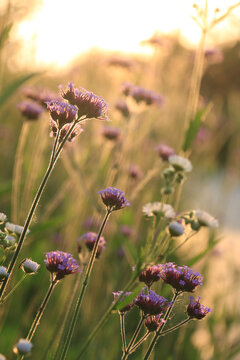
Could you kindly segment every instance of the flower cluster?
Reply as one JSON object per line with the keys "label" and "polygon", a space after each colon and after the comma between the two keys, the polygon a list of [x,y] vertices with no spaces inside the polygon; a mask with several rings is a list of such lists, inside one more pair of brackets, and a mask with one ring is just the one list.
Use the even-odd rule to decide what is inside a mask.
{"label": "flower cluster", "polygon": [[[114,299],[114,303],[118,301],[121,302],[123,302],[125,298],[132,294],[132,292],[124,292],[121,290],[122,291],[114,292],[113,293]],[[121,308],[119,310],[120,313],[125,313],[131,310],[134,305],[134,302],[132,302],[130,303],[125,305]]]}
{"label": "flower cluster", "polygon": [[200,297],[197,297],[197,299],[191,296],[190,298],[189,296],[190,302],[187,307],[187,315],[188,313],[189,317],[194,318],[200,320],[204,318],[208,313],[212,311],[212,309],[200,304]]}
{"label": "flower cluster", "polygon": [[127,104],[125,100],[121,99],[119,99],[115,104],[115,108],[126,118],[128,118],[130,114],[130,112]]}
{"label": "flower cluster", "polygon": [[164,97],[158,94],[151,90],[148,90],[130,83],[124,83],[122,86],[122,91],[126,96],[130,96],[138,103],[142,102],[146,104],[147,105],[153,105],[161,106],[164,102]]}
{"label": "flower cluster", "polygon": [[76,88],[72,82],[70,82],[64,91],[62,86],[59,87],[60,89],[61,96],[71,104],[77,106],[78,110],[78,118],[85,117],[89,119],[92,118],[96,118],[102,120],[108,120],[106,113],[107,113],[108,107],[106,103],[103,98],[98,96],[91,92],[83,88]]}
{"label": "flower cluster", "polygon": [[[77,243],[78,241],[78,253],[80,253],[82,249],[82,243],[84,242],[85,245],[89,251],[92,251],[96,242],[98,236],[96,233],[92,232],[89,232],[82,235],[82,236],[78,238]],[[99,240],[98,247],[96,255],[97,258],[99,258],[103,251],[104,251],[106,242],[103,236],[101,236]]]}
{"label": "flower cluster", "polygon": [[156,150],[157,154],[163,159],[161,160],[168,161],[169,156],[175,155],[175,153],[174,149],[165,144],[159,144],[158,146],[157,144]]}
{"label": "flower cluster", "polygon": [[51,118],[56,122],[56,126],[60,128],[61,128],[65,125],[72,122],[76,119],[77,112],[77,108],[75,106],[67,104],[68,103],[57,101],[49,101],[51,102],[47,102],[47,109],[49,110]]}
{"label": "flower cluster", "polygon": [[192,170],[192,165],[190,161],[188,159],[178,155],[170,155],[168,159],[169,162],[173,167],[176,171],[189,172],[193,171]]}
{"label": "flower cluster", "polygon": [[102,134],[106,139],[111,140],[116,140],[114,141],[118,140],[121,134],[121,133],[120,129],[119,129],[115,127],[105,126],[102,131]]}
{"label": "flower cluster", "polygon": [[160,270],[159,266],[155,265],[150,265],[152,266],[149,266],[144,270],[140,273],[139,277],[139,281],[143,282],[149,287],[153,284],[151,283],[158,281],[160,278]]}
{"label": "flower cluster", "polygon": [[102,190],[97,193],[100,194],[100,195],[103,202],[106,206],[109,212],[110,211],[119,210],[125,208],[126,206],[130,206],[130,204],[128,200],[124,197],[124,192],[116,188],[112,187],[108,187],[108,188]]}
{"label": "flower cluster", "polygon": [[[80,124],[76,124],[73,130],[69,136],[68,139],[69,142],[71,142],[84,131],[81,126]],[[71,123],[67,123],[61,128],[59,136],[59,141],[63,141],[71,126]],[[50,137],[56,137],[58,129],[57,124],[54,120],[51,120],[50,122],[50,126],[51,130]]]}
{"label": "flower cluster", "polygon": [[151,332],[157,331],[157,330],[163,323],[167,323],[166,322],[162,317],[161,319],[161,314],[153,316],[148,316],[144,323],[150,333]]}
{"label": "flower cluster", "polygon": [[160,314],[164,310],[165,310],[171,305],[165,297],[160,296],[153,291],[151,290],[150,289],[149,294],[140,293],[135,299],[135,304],[142,310],[145,315],[156,315]]}
{"label": "flower cluster", "polygon": [[23,116],[28,120],[37,120],[42,113],[43,112],[43,108],[37,103],[28,101],[23,101],[18,104],[18,108]]}
{"label": "flower cluster", "polygon": [[72,256],[71,254],[65,252],[59,251],[53,251],[46,253],[46,260],[44,260],[47,270],[48,270],[56,275],[56,280],[61,280],[64,276],[68,275],[73,274],[80,271],[80,268],[77,262]]}
{"label": "flower cluster", "polygon": [[178,266],[175,264],[171,262],[168,263],[159,265],[161,269],[160,271],[160,275],[162,279],[165,283],[169,284],[175,289],[179,292],[193,292],[197,286],[201,286],[202,284],[203,278],[200,273],[196,272],[194,274],[194,271],[187,266]]}
{"label": "flower cluster", "polygon": [[146,217],[151,217],[159,215],[164,217],[169,218],[175,217],[175,212],[171,205],[162,203],[160,202],[154,202],[152,203],[148,203],[144,205],[142,209],[143,213]]}

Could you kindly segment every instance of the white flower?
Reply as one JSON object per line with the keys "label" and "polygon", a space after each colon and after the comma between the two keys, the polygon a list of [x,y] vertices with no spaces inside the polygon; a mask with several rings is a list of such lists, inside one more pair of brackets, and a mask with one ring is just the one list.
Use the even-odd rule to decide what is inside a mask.
{"label": "white flower", "polygon": [[5,356],[1,354],[0,355],[0,360],[7,360]]}
{"label": "white flower", "polygon": [[6,222],[7,218],[7,217],[4,213],[0,213],[0,222]]}
{"label": "white flower", "polygon": [[14,346],[13,350],[15,354],[24,355],[29,354],[31,352],[33,345],[29,340],[24,339],[20,339],[18,343]]}
{"label": "white flower", "polygon": [[216,219],[208,213],[204,211],[200,210],[196,210],[195,213],[196,217],[198,221],[201,226],[211,227],[214,228],[219,226],[218,220]]}
{"label": "white flower", "polygon": [[40,266],[41,265],[34,261],[33,261],[30,259],[26,259],[21,263],[20,268],[22,268],[24,272],[28,274],[32,274],[37,272]]}
{"label": "white flower", "polygon": [[[22,226],[13,224],[13,223],[8,222],[5,224],[5,228],[10,232],[14,233],[18,235],[22,235],[21,234],[23,230],[23,227]],[[28,229],[26,234],[27,234],[31,231],[29,230]]]}
{"label": "white flower", "polygon": [[0,280],[2,280],[8,277],[9,275],[7,271],[6,267],[2,266],[0,266]]}
{"label": "white flower", "polygon": [[171,155],[168,159],[169,163],[175,168],[175,170],[179,171],[190,172],[192,171],[192,165],[190,161],[188,159],[178,155]]}
{"label": "white flower", "polygon": [[165,217],[170,218],[175,216],[175,212],[171,205],[167,204],[164,204],[160,202],[155,202],[151,203],[148,203],[143,206],[142,210],[145,216],[150,217],[154,216],[158,214]]}

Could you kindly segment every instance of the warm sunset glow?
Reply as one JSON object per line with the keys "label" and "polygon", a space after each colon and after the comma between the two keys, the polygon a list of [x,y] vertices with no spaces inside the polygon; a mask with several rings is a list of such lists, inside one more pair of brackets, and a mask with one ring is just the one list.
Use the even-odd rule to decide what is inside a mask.
{"label": "warm sunset glow", "polygon": [[[79,54],[94,47],[111,50],[139,53],[149,52],[150,49],[139,45],[140,41],[149,37],[156,31],[163,33],[174,33],[179,35],[182,41],[186,42],[190,46],[198,42],[202,31],[190,16],[195,14],[192,0],[170,0],[166,1],[152,0],[145,1],[133,0],[126,0],[118,1],[108,0],[83,2],[79,0],[43,0],[42,5],[39,10],[21,23],[17,30],[17,36],[24,40],[22,53],[28,59],[33,56],[37,65],[46,64],[52,64],[62,66],[68,63]],[[227,39],[236,39],[239,34],[230,26],[229,19],[217,26],[213,36],[209,38],[209,44],[216,42],[216,33],[221,34],[221,40]],[[221,15],[228,7],[237,2],[232,0],[209,0],[209,18],[213,18],[215,9],[219,7]],[[199,6],[206,1],[195,1]],[[235,9],[233,14],[239,14],[239,9]]]}

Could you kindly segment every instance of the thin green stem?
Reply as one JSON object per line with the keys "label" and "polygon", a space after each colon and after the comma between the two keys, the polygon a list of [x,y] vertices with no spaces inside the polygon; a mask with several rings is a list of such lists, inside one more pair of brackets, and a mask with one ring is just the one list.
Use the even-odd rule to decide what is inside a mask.
{"label": "thin green stem", "polygon": [[89,262],[87,268],[85,276],[80,293],[79,297],[77,301],[73,316],[69,325],[69,329],[67,335],[66,334],[66,339],[61,356],[59,360],[65,360],[70,344],[72,337],[76,324],[80,309],[81,305],[88,283],[88,282],[93,266],[96,256],[98,248],[99,241],[103,231],[111,212],[111,210],[107,210],[98,234]]}
{"label": "thin green stem", "polygon": [[133,346],[132,347],[130,350],[130,354],[134,352],[149,336],[151,334],[148,330],[145,335]]}
{"label": "thin green stem", "polygon": [[193,320],[189,317],[187,318],[178,324],[172,327],[171,328],[161,332],[159,336],[159,337],[162,336],[163,336],[172,332],[173,331],[174,331],[186,324],[191,320]]}
{"label": "thin green stem", "polygon": [[173,308],[177,298],[179,294],[180,293],[176,291],[174,294],[173,299],[172,297],[171,305],[167,310],[163,319],[164,321],[157,331],[156,332],[154,337],[152,340],[146,353],[144,359],[145,360],[149,359],[150,356],[160,335],[165,326]]}
{"label": "thin green stem", "polygon": [[55,153],[54,160],[49,162],[49,164],[45,174],[34,199],[32,205],[28,214],[21,234],[18,242],[16,250],[9,265],[8,269],[9,277],[3,281],[0,291],[0,302],[3,295],[6,287],[8,283],[11,278],[13,270],[20,252],[27,233],[27,231],[30,225],[36,209],[40,200],[41,196],[50,176],[59,157],[61,153],[62,149],[68,138],[75,126],[78,121],[76,119],[73,123],[63,140],[59,146],[57,151]]}
{"label": "thin green stem", "polygon": [[4,303],[11,295],[19,286],[27,276],[27,274],[25,274],[16,284],[11,290],[1,301],[1,303]]}
{"label": "thin green stem", "polygon": [[50,162],[51,164],[54,160],[55,155],[57,147],[58,147],[59,138],[61,130],[59,129],[58,128],[54,143],[52,150],[51,156],[50,158]]}
{"label": "thin green stem", "polygon": [[120,324],[121,332],[122,344],[122,348],[123,354],[126,350],[126,342],[125,325],[125,313],[119,313],[120,317]]}
{"label": "thin green stem", "polygon": [[146,316],[142,315],[137,327],[130,341],[129,345],[128,345],[126,350],[123,354],[121,360],[126,360],[130,354],[130,350],[136,339],[139,333],[142,326],[143,322],[145,318],[145,317]]}

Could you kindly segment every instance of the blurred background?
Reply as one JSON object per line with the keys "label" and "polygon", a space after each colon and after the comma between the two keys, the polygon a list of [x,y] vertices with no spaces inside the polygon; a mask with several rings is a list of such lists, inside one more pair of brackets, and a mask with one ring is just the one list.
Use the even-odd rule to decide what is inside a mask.
{"label": "blurred background", "polygon": [[[159,201],[163,182],[161,171],[167,166],[155,149],[160,143],[168,144],[180,155],[189,119],[189,108],[194,110],[209,109],[187,154],[193,163],[193,169],[185,182],[179,210],[204,209],[220,220],[219,232],[202,230],[169,260],[183,264],[193,261],[194,268],[204,273],[205,284],[199,292],[205,304],[213,308],[213,313],[204,321],[192,324],[162,339],[155,351],[155,359],[180,360],[236,360],[240,359],[239,282],[240,183],[239,179],[240,139],[239,101],[240,93],[240,4],[233,0],[188,1],[170,0],[166,2],[125,0],[119,2],[107,0],[86,2],[75,0],[32,0],[10,1],[1,0],[0,5],[0,195],[0,212],[4,212],[12,222],[22,225],[34,195],[47,166],[53,140],[49,135],[49,116],[45,110],[37,121],[27,121],[16,106],[32,91],[42,95],[57,93],[59,84],[65,85],[72,80],[77,87],[83,87],[103,97],[109,105],[109,123],[93,120],[86,122],[83,134],[73,142],[68,144],[54,171],[40,204],[21,258],[30,257],[42,265],[38,275],[27,279],[7,304],[0,341],[0,351],[10,359],[14,359],[11,350],[14,343],[27,332],[33,316],[48,286],[48,277],[43,264],[44,252],[57,249],[72,252],[77,258],[77,238],[87,231],[97,231],[104,212],[96,191],[112,185],[124,190],[131,203],[131,208],[113,216],[105,231],[106,249],[95,267],[68,358],[75,359],[88,335],[112,300],[112,291],[119,291],[129,279],[134,263],[134,255],[146,239],[150,223],[142,217],[142,206],[149,201]],[[34,342],[33,359],[51,359],[56,347],[56,340],[75,279],[66,279],[56,290],[49,304]],[[118,316],[113,314],[106,324],[103,332],[98,334],[83,359],[99,359],[119,359],[121,350]],[[127,82],[154,91],[165,99],[160,107],[138,103],[123,94],[122,84]],[[134,330],[136,314],[129,315],[128,325],[129,333]],[[141,360],[143,353],[140,349],[131,358]],[[192,93],[194,78],[200,92]],[[14,281],[22,277],[19,270]],[[129,226],[127,234],[123,230],[123,226]],[[175,313],[181,319],[180,310]]]}

